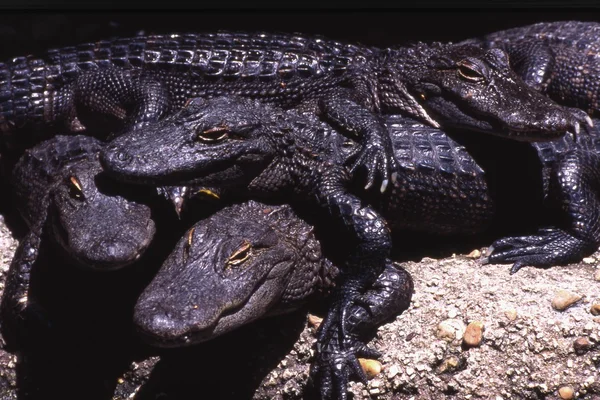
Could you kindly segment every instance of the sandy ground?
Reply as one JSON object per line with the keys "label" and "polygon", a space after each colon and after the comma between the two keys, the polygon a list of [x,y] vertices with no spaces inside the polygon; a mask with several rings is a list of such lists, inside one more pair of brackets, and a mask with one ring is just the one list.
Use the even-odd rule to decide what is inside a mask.
{"label": "sandy ground", "polygon": [[[409,262],[402,264],[414,277],[415,291],[410,309],[392,322],[381,327],[371,345],[383,353],[380,371],[367,384],[352,383],[350,389],[356,399],[537,399],[575,398],[600,400],[600,316],[592,315],[592,305],[600,303],[600,253],[579,264],[542,270],[527,268],[510,277],[507,265],[480,265],[477,254],[457,254],[443,259],[424,258],[419,262]],[[272,344],[280,340],[271,333],[259,332],[257,342],[252,343],[253,327],[248,327],[242,334],[247,343],[241,345],[265,349],[256,358],[247,357],[238,364],[233,353],[226,365],[237,364],[236,374],[255,376],[242,396],[232,387],[220,387],[221,398],[285,399],[303,399],[314,342],[314,326],[301,311],[290,324],[281,316],[281,324],[296,326],[296,331],[286,335],[287,345],[261,366]],[[113,399],[180,399],[182,386],[189,385],[193,391],[199,377],[189,372],[193,365],[175,379],[159,368],[170,355],[153,355],[151,351],[128,364],[113,382]],[[0,351],[2,399],[16,398],[17,374],[14,368],[18,361],[14,355]],[[0,260],[3,279],[16,246],[10,232],[0,219]],[[562,291],[568,291],[579,300],[563,311],[554,310],[552,303]],[[483,328],[480,345],[467,346],[462,336],[470,323],[467,335],[477,342],[478,326]],[[190,349],[186,351],[201,360],[203,349]],[[169,380],[179,388],[176,394],[162,380]],[[280,321],[272,317],[267,323],[277,327]],[[233,345],[225,339],[225,347],[231,350]],[[220,371],[216,375],[227,375],[229,371]]]}

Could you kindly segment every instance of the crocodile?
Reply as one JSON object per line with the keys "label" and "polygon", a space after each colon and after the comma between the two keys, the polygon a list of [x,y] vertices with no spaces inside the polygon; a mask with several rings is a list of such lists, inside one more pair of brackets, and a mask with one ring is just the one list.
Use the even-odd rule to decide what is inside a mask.
{"label": "crocodile", "polygon": [[596,117],[600,115],[600,57],[600,24],[596,22],[572,21],[558,21],[556,22],[544,22],[495,32],[480,38],[469,39],[460,43],[481,45],[484,49],[499,48],[508,53],[511,67],[527,84],[561,104],[586,110],[588,114]]}
{"label": "crocodile", "polygon": [[[315,227],[300,218],[289,205],[271,205],[250,200],[224,208],[209,217],[196,223],[184,234],[151,282],[140,295],[134,309],[134,322],[140,335],[151,345],[167,348],[188,346],[212,339],[261,318],[283,314],[299,308],[312,296],[329,292],[339,271],[331,261],[323,255],[321,245],[315,234]],[[355,336],[354,341],[361,342],[379,326],[408,309],[413,290],[413,281],[409,274],[396,263],[388,263],[372,287],[362,295],[361,302],[368,305],[368,311],[362,306],[352,307],[349,312],[347,329],[350,336]],[[341,376],[326,376],[326,380],[342,385],[341,390],[345,391],[345,382]],[[366,378],[359,365],[353,365],[354,372],[365,382]]]}
{"label": "crocodile", "polygon": [[144,194],[136,194],[126,186],[111,180],[102,171],[98,158],[104,143],[90,136],[79,135],[69,136],[57,135],[26,151],[15,166],[12,173],[12,185],[14,189],[15,203],[28,227],[29,231],[20,242],[10,267],[2,300],[2,313],[14,314],[29,313],[37,318],[43,318],[43,312],[28,296],[31,271],[34,266],[44,234],[57,243],[67,257],[83,268],[104,271],[116,270],[131,264],[141,256],[149,246],[155,233],[155,224],[151,217],[151,208],[143,202]]}
{"label": "crocodile", "polygon": [[[6,147],[11,148],[21,141],[28,143],[55,130],[100,135],[114,134],[145,125],[177,111],[192,97],[212,97],[228,94],[251,97],[286,108],[296,108],[313,111],[340,128],[347,136],[360,139],[361,145],[350,160],[350,172],[366,168],[366,187],[372,186],[379,175],[384,192],[395,164],[389,136],[376,116],[379,112],[406,113],[434,126],[455,126],[527,140],[548,140],[562,135],[569,130],[577,132],[581,124],[591,124],[589,117],[581,110],[560,106],[526,86],[509,67],[507,55],[500,49],[483,51],[480,46],[435,43],[383,49],[346,44],[320,37],[305,37],[293,34],[219,32],[146,36],[109,40],[52,50],[41,56],[16,57],[0,66],[0,129]],[[26,135],[21,130],[32,130],[38,134]]]}

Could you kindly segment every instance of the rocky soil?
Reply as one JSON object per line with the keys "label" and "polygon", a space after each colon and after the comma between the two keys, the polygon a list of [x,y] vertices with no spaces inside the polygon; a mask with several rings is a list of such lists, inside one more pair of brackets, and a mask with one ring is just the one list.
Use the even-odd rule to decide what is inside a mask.
{"label": "rocky soil", "polygon": [[[506,265],[480,265],[480,251],[476,250],[470,254],[458,254],[439,259],[428,258],[403,264],[416,281],[411,308],[392,322],[381,327],[371,344],[384,355],[380,362],[366,362],[372,375],[367,386],[352,382],[350,390],[355,399],[600,399],[600,252],[579,264],[545,270],[525,268],[512,277]],[[305,309],[290,316],[270,319],[214,341],[214,345],[158,353],[148,349],[131,358],[112,382],[105,382],[114,399],[182,399],[189,393],[208,390],[229,399],[305,399],[309,364],[312,358],[316,317],[307,317]],[[2,399],[16,399],[18,376],[15,367],[19,363],[14,355],[0,350]],[[17,243],[4,224],[0,222],[0,260],[3,279]],[[72,398],[92,398],[79,393]],[[66,389],[72,380],[65,380]]]}

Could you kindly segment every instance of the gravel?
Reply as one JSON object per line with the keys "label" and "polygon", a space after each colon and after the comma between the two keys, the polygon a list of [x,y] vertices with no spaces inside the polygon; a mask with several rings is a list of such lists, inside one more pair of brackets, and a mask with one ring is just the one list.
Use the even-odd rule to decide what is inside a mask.
{"label": "gravel", "polygon": [[[414,276],[415,288],[411,307],[392,322],[381,327],[370,344],[382,353],[381,372],[368,381],[368,385],[352,382],[349,388],[355,399],[555,399],[559,398],[600,399],[600,317],[592,315],[592,305],[600,303],[600,284],[594,280],[600,270],[598,253],[579,264],[548,269],[525,268],[511,277],[508,265],[481,265],[478,258],[484,250],[469,252],[439,259],[428,258],[401,264]],[[315,323],[309,323],[305,309],[292,315],[271,318],[200,346],[154,354],[149,350],[126,364],[110,384],[113,399],[176,399],[180,392],[219,391],[223,398],[256,399],[303,399],[313,352]],[[0,350],[0,380],[3,400],[16,398],[16,356]],[[17,243],[0,218],[0,268],[2,283]],[[553,308],[554,297],[565,292],[580,299],[562,311]],[[463,344],[464,329],[471,324],[482,337],[476,348]],[[239,355],[247,348],[254,356]],[[282,351],[274,349],[284,342]],[[245,388],[240,395],[237,385]]]}

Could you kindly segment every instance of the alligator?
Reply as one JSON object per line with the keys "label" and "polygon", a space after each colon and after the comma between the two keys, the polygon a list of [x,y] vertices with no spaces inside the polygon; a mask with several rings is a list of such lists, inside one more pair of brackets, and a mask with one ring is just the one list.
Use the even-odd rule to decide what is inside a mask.
{"label": "alligator", "polygon": [[509,54],[511,67],[531,87],[547,95],[558,103],[583,109],[593,116],[600,116],[600,62],[598,57],[600,53],[600,24],[596,22],[570,21],[559,21],[557,22],[544,22],[491,33],[481,38],[465,40],[462,44],[477,44],[487,49],[500,48]]}
{"label": "alligator", "polygon": [[[179,241],[151,282],[141,294],[134,309],[134,322],[143,338],[152,345],[165,348],[187,346],[206,341],[231,331],[260,318],[283,314],[299,308],[312,296],[329,292],[339,271],[331,261],[324,256],[320,243],[315,234],[315,227],[301,219],[289,205],[271,205],[250,200],[224,208],[209,217],[194,224]],[[367,305],[368,311],[362,306],[354,306],[349,311],[347,331],[355,343],[360,343],[379,326],[408,309],[413,290],[412,277],[396,263],[388,263],[372,287],[362,295],[361,303]],[[352,364],[353,371],[366,383],[366,377],[360,366]],[[325,380],[341,384],[344,379],[339,376],[327,376]]]}
{"label": "alligator", "polygon": [[[360,241],[372,240],[377,244],[361,247],[381,256],[379,265],[362,257],[362,267],[345,265],[341,270],[348,281],[361,275],[361,290],[373,283],[374,273],[365,278],[361,272],[381,271],[389,249],[386,228],[378,239],[371,231],[382,219],[368,206],[368,212],[359,209],[357,199],[346,192],[356,193],[386,219],[384,224],[395,230],[409,229],[439,234],[484,232],[514,214],[520,205],[525,213],[539,214],[540,205],[545,205],[558,219],[556,227],[543,229],[531,236],[511,236],[494,242],[484,262],[513,263],[512,274],[525,265],[546,267],[578,261],[595,251],[600,244],[600,222],[594,213],[598,210],[600,138],[596,131],[576,139],[569,135],[554,141],[531,144],[499,139],[495,140],[531,150],[531,157],[522,158],[531,163],[523,174],[518,152],[508,165],[504,159],[506,153],[486,137],[487,145],[468,146],[474,137],[468,133],[452,132],[462,146],[440,130],[401,116],[385,116],[384,122],[390,132],[399,166],[396,180],[387,193],[363,191],[338,169],[353,150],[354,144],[311,115],[276,109],[245,99],[229,97],[209,100],[195,99],[178,114],[141,130],[116,138],[104,148],[100,158],[108,174],[125,182],[149,185],[189,185],[187,193],[194,193],[200,187],[219,188],[218,196],[232,196],[237,200],[253,197],[293,203],[327,204],[329,212],[351,226]],[[318,342],[323,344],[325,336],[344,335],[325,323]],[[327,317],[333,321],[341,308],[334,308]],[[524,187],[514,187],[520,175],[526,180]],[[324,200],[321,191],[340,191]],[[348,282],[342,281],[338,296],[342,296]],[[519,226],[525,225],[514,216],[509,219]],[[318,365],[328,364],[323,358],[318,358]]]}
{"label": "alligator", "polygon": [[[214,33],[157,35],[115,39],[49,51],[42,57],[17,57],[0,66],[0,129],[6,146],[10,148],[20,141],[30,143],[55,130],[101,135],[114,134],[145,125],[177,111],[192,97],[212,97],[229,94],[254,98],[286,108],[295,108],[313,111],[337,126],[349,137],[358,138],[362,144],[350,160],[350,172],[366,167],[366,187],[372,186],[379,175],[384,192],[395,164],[389,135],[376,117],[378,113],[406,113],[434,126],[454,126],[527,140],[549,140],[562,135],[569,130],[578,132],[581,124],[591,124],[589,117],[581,110],[560,106],[526,86],[509,67],[507,55],[500,49],[483,51],[480,46],[435,43],[385,49],[345,44],[319,37],[309,38],[294,34],[244,33]],[[38,134],[26,135],[18,132],[29,128]]]}
{"label": "alligator", "polygon": [[30,315],[43,321],[43,311],[28,297],[30,278],[44,234],[56,242],[67,257],[83,268],[104,271],[119,269],[129,265],[138,259],[149,246],[155,233],[155,225],[151,217],[151,210],[143,201],[144,194],[130,190],[127,186],[111,180],[103,173],[98,159],[100,151],[104,143],[92,137],[80,135],[68,136],[58,135],[26,151],[15,166],[12,175],[15,203],[28,227],[29,231],[20,242],[9,269],[2,301],[2,313],[17,317],[22,313],[25,318]]}

